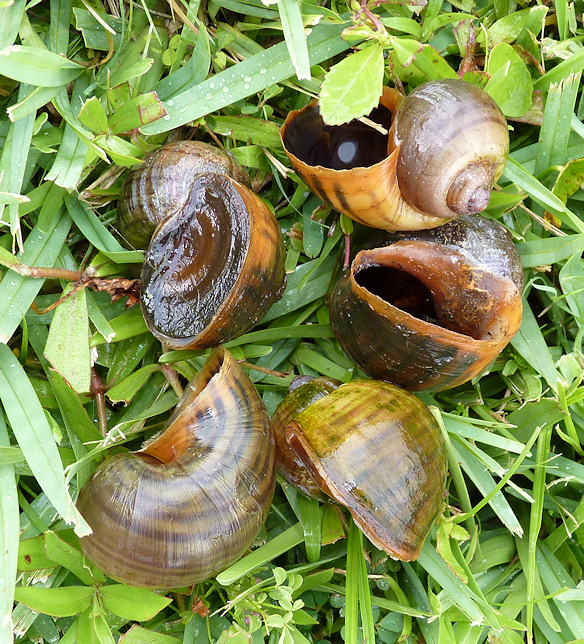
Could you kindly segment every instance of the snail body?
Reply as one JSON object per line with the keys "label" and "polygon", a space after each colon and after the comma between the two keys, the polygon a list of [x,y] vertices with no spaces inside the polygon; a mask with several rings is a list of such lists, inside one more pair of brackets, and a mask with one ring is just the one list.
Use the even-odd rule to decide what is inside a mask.
{"label": "snail body", "polygon": [[276,439],[278,467],[286,479],[306,494],[323,493],[349,509],[355,522],[374,545],[398,559],[409,561],[417,558],[422,545],[443,504],[446,470],[446,449],[440,429],[426,406],[413,395],[389,383],[370,380],[359,380],[344,384],[326,379],[318,378],[297,388],[286,396],[274,414],[273,426]]}
{"label": "snail body", "polygon": [[141,306],[148,329],[170,349],[201,349],[218,345],[244,333],[262,318],[269,308],[282,294],[285,280],[283,240],[277,220],[260,198],[245,185],[246,173],[228,153],[200,142],[179,142],[166,145],[147,156],[144,164],[129,175],[121,191],[118,225],[133,241],[148,244],[141,279]]}
{"label": "snail body", "polygon": [[503,171],[508,153],[509,141],[507,123],[500,109],[491,97],[475,85],[454,79],[441,79],[425,83],[405,98],[395,90],[385,87],[378,106],[368,117],[390,134],[386,135],[357,121],[341,126],[324,125],[315,100],[302,110],[291,112],[282,126],[281,135],[284,148],[298,174],[323,201],[356,221],[373,227],[394,231],[419,230],[437,227],[460,215],[478,213],[488,206],[491,189]]}
{"label": "snail body", "polygon": [[254,539],[267,516],[275,484],[275,449],[269,418],[263,404],[251,382],[231,354],[222,349],[215,349],[198,377],[190,383],[169,421],[166,431],[158,438],[138,452],[118,454],[101,463],[80,492],[78,508],[93,530],[93,534],[81,540],[82,549],[88,558],[111,577],[126,584],[162,589],[192,585],[215,575],[242,555]]}
{"label": "snail body", "polygon": [[506,231],[496,222],[477,215],[467,215],[433,230],[405,233],[373,233],[364,243],[351,264],[332,289],[330,304],[332,328],[343,349],[371,376],[392,382],[410,390],[442,390],[464,383],[480,373],[507,345],[521,325],[523,276],[520,258]]}

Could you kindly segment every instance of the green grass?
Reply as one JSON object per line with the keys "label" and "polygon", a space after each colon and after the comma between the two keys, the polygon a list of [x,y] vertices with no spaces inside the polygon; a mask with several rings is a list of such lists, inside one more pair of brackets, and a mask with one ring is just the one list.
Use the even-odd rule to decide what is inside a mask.
{"label": "green grass", "polygon": [[[582,569],[584,562],[584,403],[582,338],[584,334],[584,167],[582,2],[522,5],[506,0],[429,0],[425,5],[299,1],[156,2],[149,0],[125,4],[61,0],[25,4],[24,0],[0,0],[0,343],[0,642],[243,643],[361,642],[555,644],[584,640]],[[82,289],[51,311],[37,313],[57,302],[77,271],[90,269],[101,279],[135,278],[143,254],[125,247],[114,225],[117,195],[126,170],[169,138],[193,138],[223,145],[249,170],[265,201],[273,206],[286,237],[288,287],[259,326],[227,344],[238,360],[290,374],[323,374],[347,381],[362,375],[333,338],[325,296],[344,250],[342,233],[351,224],[330,212],[310,217],[321,204],[291,171],[277,132],[286,114],[323,90],[324,109],[348,119],[376,99],[378,79],[410,89],[429,79],[456,76],[464,62],[467,78],[484,85],[505,112],[511,127],[511,155],[487,212],[510,230],[525,268],[524,319],[518,334],[485,374],[453,390],[419,396],[430,406],[448,439],[448,501],[417,562],[399,563],[375,548],[337,507],[307,499],[279,480],[271,511],[251,553],[212,579],[188,589],[159,593],[117,585],[83,559],[77,540],[88,530],[73,501],[98,461],[111,449],[136,448],[159,429],[177,401],[177,374],[183,381],[198,372],[207,352],[164,352],[147,330],[138,306],[129,309],[103,292]],[[272,414],[292,378],[246,367]],[[87,394],[91,363],[106,387],[99,395]],[[354,59],[348,55],[355,46],[374,47]]]}

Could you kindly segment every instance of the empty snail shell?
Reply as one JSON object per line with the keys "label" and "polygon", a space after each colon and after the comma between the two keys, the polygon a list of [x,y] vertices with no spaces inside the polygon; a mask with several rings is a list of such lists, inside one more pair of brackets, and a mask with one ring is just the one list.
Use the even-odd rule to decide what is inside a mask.
{"label": "empty snail shell", "polygon": [[439,226],[462,214],[475,214],[485,209],[489,201],[491,188],[502,173],[508,153],[509,139],[506,120],[494,100],[480,88],[467,82],[454,79],[441,79],[424,83],[405,98],[394,89],[384,88],[379,105],[369,116],[387,135],[359,121],[340,126],[327,126],[321,118],[317,102],[313,101],[303,110],[291,112],[283,124],[281,135],[284,148],[298,174],[323,201],[360,223],[390,231],[427,229]]}
{"label": "empty snail shell", "polygon": [[286,479],[307,494],[321,491],[349,509],[355,522],[374,545],[398,559],[409,561],[417,558],[422,545],[443,504],[446,470],[446,450],[441,430],[425,405],[412,394],[386,382],[367,380],[359,380],[344,384],[326,379],[318,378],[302,385],[287,395],[277,409],[273,419],[273,426],[276,439],[278,467]]}
{"label": "empty snail shell", "polygon": [[506,346],[521,325],[523,275],[519,255],[504,228],[497,223],[478,215],[466,215],[437,229],[408,233],[385,233],[375,231],[333,288],[330,301],[331,323],[335,334],[344,350],[372,377],[389,381],[411,390],[442,390],[464,383],[482,371]]}
{"label": "empty snail shell", "polygon": [[144,164],[130,174],[122,189],[118,214],[118,228],[135,244],[149,243],[141,276],[142,310],[150,331],[170,349],[199,349],[215,346],[242,334],[258,322],[283,292],[285,278],[283,241],[278,222],[261,199],[244,185],[245,173],[228,153],[200,142],[179,142],[166,145],[147,156]]}
{"label": "empty snail shell", "polygon": [[231,354],[220,348],[214,350],[197,378],[190,383],[169,421],[166,431],[158,438],[138,452],[118,454],[101,463],[80,492],[78,508],[93,530],[93,534],[81,540],[82,549],[89,559],[111,577],[127,584],[162,589],[174,588],[197,583],[216,574],[241,556],[255,538],[267,515],[275,485],[275,452],[273,436],[267,412],[253,385]]}

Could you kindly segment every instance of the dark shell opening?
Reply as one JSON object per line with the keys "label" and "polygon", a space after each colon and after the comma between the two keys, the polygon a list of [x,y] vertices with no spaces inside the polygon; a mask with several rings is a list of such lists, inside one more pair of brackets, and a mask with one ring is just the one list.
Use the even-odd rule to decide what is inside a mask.
{"label": "dark shell opening", "polygon": [[382,266],[372,266],[356,273],[355,278],[357,283],[361,286],[390,304],[417,318],[422,319],[433,324],[441,325],[437,316],[432,295],[429,289],[420,281],[406,272],[394,268]]}
{"label": "dark shell opening", "polygon": [[355,273],[355,281],[362,287],[391,305],[418,319],[476,339],[483,339],[480,328],[473,333],[469,333],[467,328],[463,328],[455,320],[445,319],[437,306],[436,299],[431,290],[421,281],[405,271],[391,267],[377,265],[362,269]]}
{"label": "dark shell opening", "polygon": [[[311,166],[321,166],[336,170],[371,166],[381,161],[387,156],[388,137],[357,119],[340,126],[330,126],[325,124],[321,116],[317,105],[310,105],[289,121],[284,132],[283,142],[288,151],[302,161]],[[369,119],[389,130],[391,123],[391,112],[383,106],[378,106],[368,115]]]}

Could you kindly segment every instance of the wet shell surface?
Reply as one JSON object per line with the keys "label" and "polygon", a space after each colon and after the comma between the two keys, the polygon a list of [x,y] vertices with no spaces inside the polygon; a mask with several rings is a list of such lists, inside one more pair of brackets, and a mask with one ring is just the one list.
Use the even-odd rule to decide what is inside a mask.
{"label": "wet shell surface", "polygon": [[81,491],[78,502],[78,508],[93,530],[93,534],[80,540],[83,551],[90,560],[111,577],[126,584],[153,588],[166,589],[192,585],[215,575],[240,557],[254,540],[268,513],[275,485],[275,447],[268,414],[252,383],[231,355],[222,349],[215,349],[195,381],[189,385],[171,417],[163,434],[140,451],[118,454],[100,464]]}
{"label": "wet shell surface", "polygon": [[331,291],[331,322],[334,332],[342,347],[360,367],[373,377],[393,382],[409,390],[442,390],[464,383],[480,373],[503,349],[519,329],[522,315],[521,297],[523,278],[520,258],[505,230],[497,223],[477,215],[463,217],[437,229],[416,233],[372,234]]}
{"label": "wet shell surface", "polygon": [[[276,438],[279,468],[290,483],[310,494],[305,481],[311,476],[313,486],[349,509],[355,522],[374,545],[398,559],[409,561],[417,558],[421,547],[443,504],[446,472],[446,451],[440,428],[425,405],[413,395],[386,382],[361,380],[340,385],[328,393],[324,393],[331,385],[325,380],[317,379],[303,385],[287,396],[276,411],[273,421]],[[289,454],[294,454],[294,463],[289,462]],[[300,464],[307,470],[302,474]]]}

